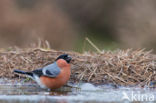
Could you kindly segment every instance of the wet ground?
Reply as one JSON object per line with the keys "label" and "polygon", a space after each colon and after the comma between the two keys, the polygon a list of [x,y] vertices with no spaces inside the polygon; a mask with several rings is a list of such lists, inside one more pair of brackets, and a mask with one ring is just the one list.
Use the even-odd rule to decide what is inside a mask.
{"label": "wet ground", "polygon": [[62,87],[61,89],[50,91],[46,89],[41,89],[36,83],[32,82],[24,82],[23,80],[18,81],[3,79],[4,80],[0,80],[0,103],[129,103],[138,101],[142,103],[147,102],[156,102],[156,90],[154,89],[143,88],[133,87],[117,87],[117,88],[111,85],[103,85],[95,86],[91,84],[87,83],[75,84],[71,86],[75,86],[73,88],[67,87]]}

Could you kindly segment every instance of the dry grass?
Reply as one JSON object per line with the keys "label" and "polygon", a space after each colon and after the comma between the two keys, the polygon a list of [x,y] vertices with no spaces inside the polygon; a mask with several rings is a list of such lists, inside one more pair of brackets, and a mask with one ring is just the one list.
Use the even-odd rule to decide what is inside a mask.
{"label": "dry grass", "polygon": [[130,49],[126,50],[117,50],[112,52],[110,51],[104,51],[100,53],[91,53],[87,52],[83,54],[81,54],[73,52],[68,52],[51,50],[39,49],[19,49],[15,49],[10,51],[4,51],[4,50],[0,52],[0,77],[5,77],[9,78],[16,77],[12,72],[14,68],[28,71],[29,70],[33,70],[37,68],[40,68],[46,65],[51,63],[55,60],[58,55],[65,53],[67,53],[72,56],[73,60],[72,61],[72,68],[71,81],[76,82],[83,81],[101,84],[109,83],[113,83],[119,85],[136,85],[140,84],[141,86],[148,85],[152,81],[156,80],[156,71],[155,73],[156,65],[156,55],[151,54],[149,51],[139,50],[134,50]]}
{"label": "dry grass", "polygon": [[77,62],[80,62],[74,65],[79,64],[79,70],[75,71],[78,75],[77,77],[81,80],[84,80],[89,82],[100,83],[108,83],[112,82],[119,85],[139,85],[137,84],[144,85],[148,85],[150,82],[151,81],[156,79],[155,73],[156,65],[156,57],[155,57],[149,53],[151,52],[145,52],[142,50],[133,50],[130,49],[126,50],[119,50],[112,52],[104,52],[100,54],[86,54],[89,56],[83,55],[83,59],[77,59]]}

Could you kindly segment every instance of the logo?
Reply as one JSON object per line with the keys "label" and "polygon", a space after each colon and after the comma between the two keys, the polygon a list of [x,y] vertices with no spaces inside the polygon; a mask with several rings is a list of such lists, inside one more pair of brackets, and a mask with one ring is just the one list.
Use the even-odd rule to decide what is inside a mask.
{"label": "logo", "polygon": [[122,100],[135,101],[154,101],[154,94],[148,93],[147,93],[133,92],[133,91],[129,93],[123,91],[122,93],[123,97],[122,95]]}

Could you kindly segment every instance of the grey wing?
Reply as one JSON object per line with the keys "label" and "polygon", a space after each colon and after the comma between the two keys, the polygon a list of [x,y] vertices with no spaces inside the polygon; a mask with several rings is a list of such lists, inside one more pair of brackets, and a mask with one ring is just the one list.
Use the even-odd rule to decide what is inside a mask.
{"label": "grey wing", "polygon": [[54,62],[54,63],[46,66],[42,68],[43,75],[50,77],[55,77],[59,75],[61,71],[56,62]]}

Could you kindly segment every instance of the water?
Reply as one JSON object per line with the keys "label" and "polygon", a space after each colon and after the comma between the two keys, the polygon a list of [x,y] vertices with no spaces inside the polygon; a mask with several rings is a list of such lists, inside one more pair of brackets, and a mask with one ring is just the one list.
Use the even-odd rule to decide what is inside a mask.
{"label": "water", "polygon": [[[22,84],[18,82],[13,82],[15,83],[1,83],[0,88],[0,103],[130,103],[138,101],[141,103],[152,102],[156,102],[156,92],[154,89],[131,87],[122,87],[116,88],[112,86],[108,85],[104,85],[96,86],[93,85],[88,83],[84,83],[76,85],[72,85],[75,87],[73,88],[68,87],[64,87],[60,89],[51,91],[39,88],[38,85],[30,82],[31,83],[24,83]],[[78,87],[79,88],[74,88],[76,87]]]}

